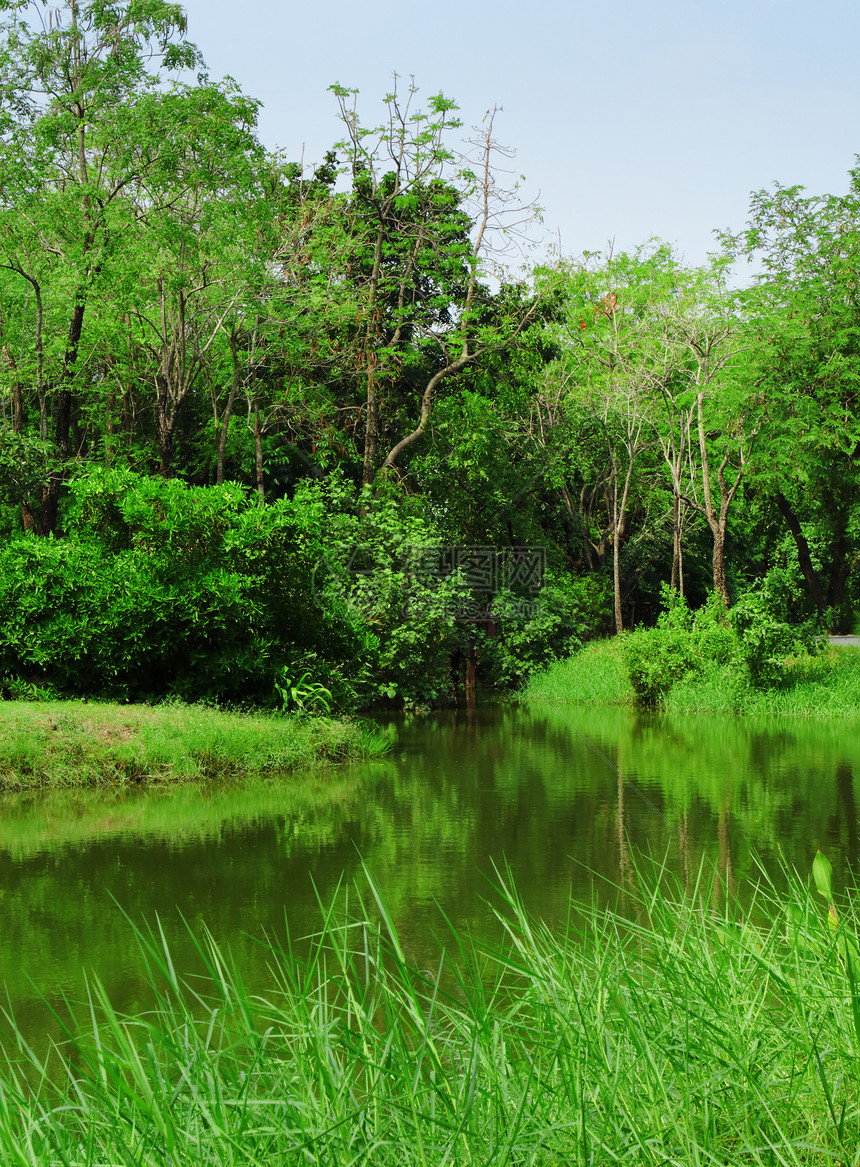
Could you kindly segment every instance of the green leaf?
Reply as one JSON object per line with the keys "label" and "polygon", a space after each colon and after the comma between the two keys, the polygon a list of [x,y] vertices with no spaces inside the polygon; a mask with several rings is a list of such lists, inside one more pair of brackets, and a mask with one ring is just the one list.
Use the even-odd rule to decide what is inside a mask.
{"label": "green leaf", "polygon": [[832,898],[832,866],[824,854],[818,849],[813,864],[813,875],[818,892],[829,902]]}

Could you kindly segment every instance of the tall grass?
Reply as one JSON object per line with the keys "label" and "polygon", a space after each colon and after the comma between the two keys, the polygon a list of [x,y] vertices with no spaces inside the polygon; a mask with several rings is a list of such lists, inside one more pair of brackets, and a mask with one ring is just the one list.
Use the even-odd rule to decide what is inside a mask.
{"label": "tall grass", "polygon": [[532,676],[523,695],[528,700],[537,700],[555,703],[572,703],[580,705],[613,705],[632,704],[633,692],[619,647],[619,642],[614,638],[588,644],[570,658],[554,662],[548,669]]}
{"label": "tall grass", "polygon": [[666,711],[677,713],[741,713],[753,715],[772,714],[805,717],[856,717],[860,711],[860,648],[829,647],[814,656],[803,656],[789,664],[780,683],[766,688],[754,688],[742,670],[728,666],[706,666],[701,674],[676,683],[665,697]]}
{"label": "tall grass", "polygon": [[508,936],[503,949],[483,951],[463,935],[449,934],[449,952],[432,971],[410,968],[382,899],[375,891],[345,919],[330,906],[322,910],[321,929],[300,956],[294,944],[269,944],[271,988],[263,997],[248,994],[240,971],[205,933],[198,944],[206,981],[182,977],[158,931],[136,936],[150,976],[151,1008],[138,1016],[119,1016],[96,980],[83,1007],[69,1007],[66,1043],[42,1062],[15,1028],[0,1081],[0,1159],[9,1164],[139,1165],[403,1164],[857,1164],[860,1157],[860,1004],[850,904],[830,912],[795,878],[787,895],[764,883],[748,912],[717,905],[706,878],[685,891],[658,877],[638,876],[612,911],[572,904],[569,925],[559,935],[528,917],[509,882],[499,882],[499,912]]}
{"label": "tall grass", "polygon": [[196,705],[132,706],[74,701],[34,702],[0,702],[0,788],[13,789],[41,786],[67,786],[103,782],[191,779],[283,771],[321,761],[337,761],[383,754],[390,744],[385,734],[364,723],[325,718],[233,713]]}

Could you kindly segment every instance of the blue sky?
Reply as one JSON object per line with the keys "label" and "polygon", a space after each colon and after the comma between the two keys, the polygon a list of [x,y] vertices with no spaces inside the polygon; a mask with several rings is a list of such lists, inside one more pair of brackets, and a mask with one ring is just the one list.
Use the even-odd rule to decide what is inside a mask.
{"label": "blue sky", "polygon": [[674,243],[690,262],[700,262],[713,247],[712,228],[742,228],[751,191],[778,182],[804,185],[812,193],[842,193],[860,147],[860,6],[841,0],[813,5],[792,0],[754,0],[705,4],[695,0],[529,2],[437,0],[429,4],[337,0],[292,5],[274,1],[185,0],[190,36],[200,47],[214,76],[230,73],[247,93],[264,101],[259,130],[266,146],[283,148],[291,158],[318,159],[339,136],[335,102],[327,87],[334,82],[360,89],[359,107],[366,124],[374,123],[394,72],[414,80],[423,95],[441,91],[458,102],[466,126],[480,121],[488,107],[501,106],[496,137],[517,150],[515,168],[544,207],[546,243],[560,240],[565,255],[603,249],[611,237],[617,248],[630,248],[655,235]]}

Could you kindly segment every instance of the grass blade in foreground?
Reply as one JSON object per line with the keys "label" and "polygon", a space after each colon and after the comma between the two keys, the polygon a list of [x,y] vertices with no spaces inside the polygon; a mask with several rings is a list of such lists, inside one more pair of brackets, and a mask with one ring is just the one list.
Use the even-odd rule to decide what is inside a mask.
{"label": "grass blade in foreground", "polygon": [[97,983],[86,1008],[68,1023],[73,1037],[44,1072],[19,1034],[0,1079],[0,1161],[12,1164],[300,1164],[685,1164],[855,1164],[860,1162],[859,1050],[853,903],[841,904],[837,920],[795,879],[786,898],[765,884],[748,914],[735,915],[708,902],[704,879],[691,897],[643,877],[624,914],[577,905],[586,923],[557,934],[527,916],[508,878],[499,885],[508,943],[500,951],[479,951],[468,938],[454,937],[457,965],[443,961],[434,975],[410,968],[378,891],[343,924],[332,907],[322,909],[323,927],[305,961],[291,944],[271,947],[272,985],[266,997],[251,997],[232,961],[205,935],[199,942],[212,978],[208,993],[182,983],[157,933],[137,937],[151,974],[152,1009],[144,1016],[119,1017]]}

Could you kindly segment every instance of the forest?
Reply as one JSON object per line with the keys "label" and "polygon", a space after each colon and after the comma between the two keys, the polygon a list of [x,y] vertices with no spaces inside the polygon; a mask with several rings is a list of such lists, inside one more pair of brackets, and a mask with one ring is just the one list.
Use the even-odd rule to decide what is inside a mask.
{"label": "forest", "polygon": [[814,196],[790,184],[751,194],[747,223],[719,236],[709,263],[692,267],[665,242],[650,239],[634,250],[540,257],[519,247],[538,211],[520,200],[496,113],[469,131],[452,100],[398,80],[376,110],[345,86],[332,85],[333,146],[316,165],[268,151],[256,134],[258,103],[229,80],[213,81],[190,39],[181,6],[161,0],[67,0],[38,23],[18,0],[4,0],[0,33],[0,673],[6,685],[52,685],[58,693],[239,702],[364,706],[381,701],[420,707],[449,701],[475,655],[484,681],[509,689],[590,639],[652,624],[677,595],[695,609],[716,598],[727,610],[750,595],[771,620],[836,632],[853,631],[858,598],[860,168],[850,171],[847,194]]}

